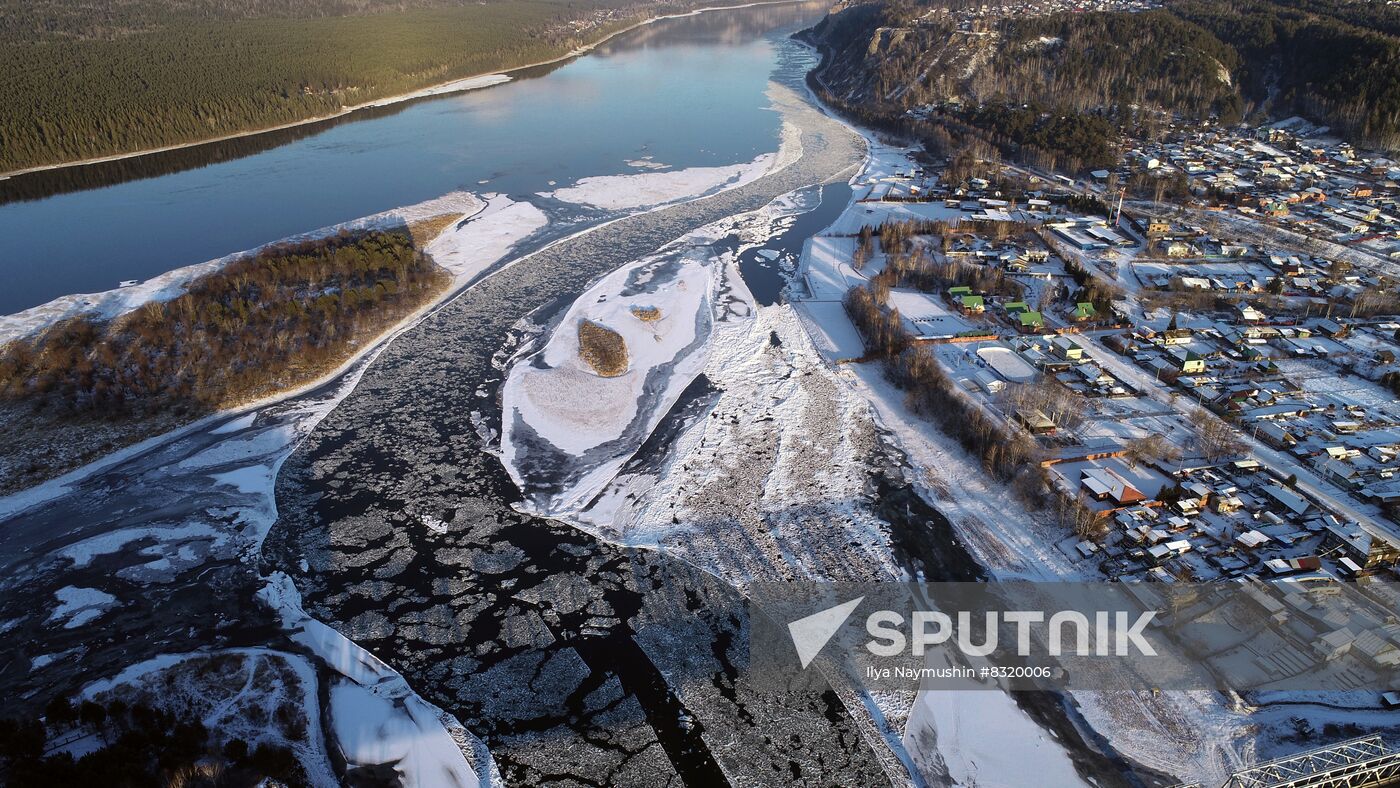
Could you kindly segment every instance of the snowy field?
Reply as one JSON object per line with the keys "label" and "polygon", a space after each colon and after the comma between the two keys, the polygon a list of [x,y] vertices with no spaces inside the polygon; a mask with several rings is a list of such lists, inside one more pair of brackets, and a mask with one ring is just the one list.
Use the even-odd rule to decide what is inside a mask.
{"label": "snowy field", "polygon": [[896,289],[890,291],[890,304],[897,309],[911,331],[922,337],[948,337],[974,330],[979,326],[943,304],[941,296],[916,290]]}
{"label": "snowy field", "polygon": [[842,304],[838,301],[800,301],[794,307],[818,352],[829,362],[858,358],[864,355],[864,344],[857,330],[848,317]]}
{"label": "snowy field", "polygon": [[891,202],[872,201],[857,203],[844,213],[826,232],[835,235],[853,235],[859,232],[863,226],[877,226],[887,222],[927,220],[931,221],[940,220],[953,224],[963,220],[970,220],[974,213],[946,207],[942,201],[920,202]]}
{"label": "snowy field", "polygon": [[[852,267],[851,261],[856,245],[855,239],[826,236],[811,237],[804,245],[802,270],[804,283],[813,300],[826,301],[840,301],[849,288],[866,282],[866,276]],[[871,271],[879,270],[872,264]]]}
{"label": "snowy field", "polygon": [[1008,381],[1025,383],[1034,380],[1038,374],[1035,368],[1003,343],[982,343],[977,346],[975,351],[978,358],[986,362],[991,368]]}

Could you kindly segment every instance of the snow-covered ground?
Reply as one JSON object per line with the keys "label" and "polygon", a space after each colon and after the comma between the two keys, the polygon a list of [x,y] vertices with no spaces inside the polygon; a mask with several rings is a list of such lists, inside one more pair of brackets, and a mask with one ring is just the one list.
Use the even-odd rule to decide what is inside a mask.
{"label": "snow-covered ground", "polygon": [[[781,231],[799,210],[793,195],[786,195],[759,210],[721,220],[687,234],[656,253],[621,268],[599,281],[572,304],[539,350],[515,360],[502,390],[503,426],[501,457],[516,483],[532,497],[532,506],[549,514],[576,513],[586,506],[638,449],[704,366],[714,325],[751,316],[755,305],[734,268],[739,252],[762,245]],[[602,377],[580,356],[578,333],[584,320],[619,333],[627,348],[627,371],[615,377]]]}
{"label": "snow-covered ground", "polygon": [[772,170],[779,154],[768,152],[749,162],[727,166],[686,168],[681,170],[655,171],[627,174],[586,177],[572,185],[543,195],[563,201],[608,210],[621,210],[660,206],[683,199],[697,197],[726,188],[734,188],[754,180]]}
{"label": "snow-covered ground", "polygon": [[527,202],[518,202],[502,195],[490,194],[483,198],[486,202],[454,225],[446,229],[427,245],[426,251],[435,262],[453,274],[456,284],[461,285],[473,279],[508,255],[513,246],[547,225],[549,220],[540,209]]}
{"label": "snow-covered ground", "polygon": [[[343,678],[334,680],[330,694],[330,715],[335,738],[344,757],[353,765],[387,764],[392,766],[405,786],[457,786],[473,788],[481,783],[451,731],[455,729],[459,736],[465,733],[460,723],[447,713],[421,699],[397,672],[332,628],[310,617],[302,609],[300,596],[289,576],[274,572],[259,597],[276,612],[293,640],[306,648]],[[500,783],[483,745],[476,741],[476,755],[492,775],[490,783]]]}
{"label": "snow-covered ground", "polygon": [[[1005,485],[990,478],[956,441],[906,409],[903,393],[887,381],[876,364],[839,364],[838,378],[872,408],[876,419],[917,470],[918,488],[949,519],[960,538],[994,578],[1045,581],[1094,579],[1095,569],[1058,549],[1066,530],[1050,513],[1028,510]],[[895,721],[906,716],[905,742],[909,755],[932,781],[951,778],[963,784],[1020,785],[1033,773],[1039,785],[1081,784],[1063,749],[1002,692],[921,692],[912,709],[899,709],[900,697],[879,697],[885,716]],[[1074,695],[1087,722],[1125,756],[1163,772],[1189,778],[1222,781],[1242,757],[1235,744],[1253,726],[1246,715],[1229,710],[1215,693],[1147,692],[1112,698],[1101,692]],[[862,351],[859,338],[831,288],[827,287],[794,304],[804,326],[829,363],[858,356]],[[852,180],[858,200],[861,185],[876,182],[908,163],[905,150],[870,140],[870,159],[862,173]],[[817,270],[839,270],[845,261],[833,259],[834,248],[815,239],[805,247],[798,277]],[[1014,758],[982,745],[975,730],[989,731],[992,740],[1029,742]],[[853,202],[836,226],[851,231],[866,222],[866,203]],[[825,278],[835,284],[852,273]]]}

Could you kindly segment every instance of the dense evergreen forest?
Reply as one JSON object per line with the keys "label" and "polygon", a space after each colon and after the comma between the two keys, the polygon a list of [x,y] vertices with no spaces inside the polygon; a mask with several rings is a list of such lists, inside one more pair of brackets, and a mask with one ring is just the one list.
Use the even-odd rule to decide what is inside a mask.
{"label": "dense evergreen forest", "polygon": [[1151,121],[1151,110],[1165,110],[1181,116],[1231,123],[1246,119],[1300,114],[1333,127],[1362,145],[1400,148],[1400,12],[1384,5],[1328,0],[1171,0],[1163,9],[1141,13],[1103,12],[1000,17],[960,25],[932,9],[965,6],[960,0],[885,0],[843,8],[814,29],[811,37],[827,51],[819,78],[830,99],[864,121],[925,136],[934,150],[965,148],[971,141],[1034,164],[1070,170],[1101,168],[1115,159],[1119,128],[1136,128]]}
{"label": "dense evergreen forest", "polygon": [[685,0],[306,0],[91,0],[0,0],[0,65],[6,101],[0,102],[0,172],[185,143],[303,120],[457,78],[525,65],[560,55],[647,15],[683,7]]}
{"label": "dense evergreen forest", "polygon": [[1375,3],[1342,3],[1329,0],[1282,0],[1273,3],[1256,0],[1184,0],[1171,6],[1173,13],[1208,31],[1239,53],[1242,65],[1239,79],[1244,95],[1274,115],[1301,114],[1317,122],[1329,124],[1362,145],[1400,149],[1400,12]]}

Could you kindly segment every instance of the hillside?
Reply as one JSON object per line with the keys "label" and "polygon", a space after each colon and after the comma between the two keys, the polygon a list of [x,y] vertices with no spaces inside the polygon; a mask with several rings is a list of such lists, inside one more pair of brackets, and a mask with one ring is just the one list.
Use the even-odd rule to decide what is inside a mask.
{"label": "hillside", "polygon": [[559,56],[647,16],[684,8],[684,0],[506,0],[488,3],[442,0],[103,0],[86,2],[0,0],[0,72],[5,75],[5,101],[0,103],[0,172],[182,144],[305,120],[459,78],[522,66]]}
{"label": "hillside", "polygon": [[1361,144],[1394,148],[1400,141],[1400,38],[1383,31],[1400,29],[1400,14],[1322,0],[1285,0],[1281,3],[1178,0],[1161,9],[1004,15],[974,14],[945,3],[879,2],[852,6],[835,12],[809,33],[829,54],[818,74],[832,100],[869,121],[908,126],[935,126],[953,138],[973,137],[1037,163],[1074,169],[1102,166],[1112,159],[1116,127],[1151,127],[1156,110],[1188,118],[1234,123],[1251,114],[1302,115],[1335,128]]}

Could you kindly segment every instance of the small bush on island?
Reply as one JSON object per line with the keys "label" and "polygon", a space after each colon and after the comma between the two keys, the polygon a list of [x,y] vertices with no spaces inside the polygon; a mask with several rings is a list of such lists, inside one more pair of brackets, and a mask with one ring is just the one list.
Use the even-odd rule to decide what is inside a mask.
{"label": "small bush on island", "polygon": [[627,372],[629,361],[625,340],[618,332],[588,320],[581,320],[578,329],[579,355],[601,377],[617,377]]}

